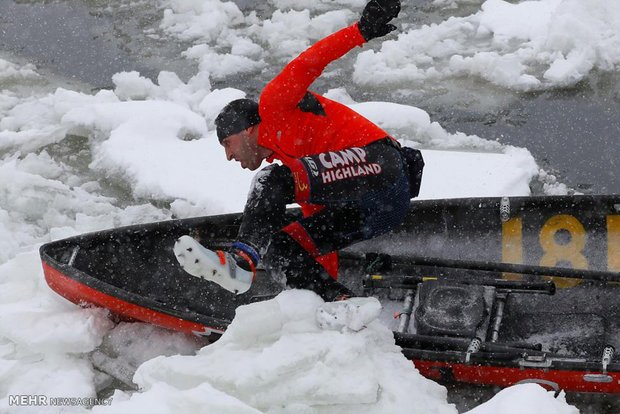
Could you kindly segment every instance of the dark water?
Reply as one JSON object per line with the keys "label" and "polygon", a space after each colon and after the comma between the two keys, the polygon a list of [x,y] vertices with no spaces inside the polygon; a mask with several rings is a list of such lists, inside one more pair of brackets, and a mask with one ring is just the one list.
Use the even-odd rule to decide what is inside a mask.
{"label": "dark water", "polygon": [[[0,0],[0,50],[25,59],[41,69],[100,88],[112,86],[112,75],[122,71],[138,71],[144,76],[155,79],[160,71],[169,70],[185,77],[196,71],[192,63],[181,59],[180,54],[188,45],[166,43],[164,48],[159,40],[144,36],[144,30],[158,27],[162,14],[152,6],[154,2],[135,2],[139,6],[110,8],[105,6],[115,2],[99,1],[70,1]],[[119,4],[130,2],[119,0]]]}
{"label": "dark water", "polygon": [[500,142],[526,148],[532,153],[542,168],[559,176],[562,181],[579,192],[595,194],[620,194],[620,102],[613,96],[616,74],[601,75],[600,84],[591,79],[571,89],[550,91],[534,94],[523,94],[519,100],[491,112],[479,113],[458,109],[449,110],[449,116],[439,115],[438,120],[445,128],[485,137],[499,137]]}

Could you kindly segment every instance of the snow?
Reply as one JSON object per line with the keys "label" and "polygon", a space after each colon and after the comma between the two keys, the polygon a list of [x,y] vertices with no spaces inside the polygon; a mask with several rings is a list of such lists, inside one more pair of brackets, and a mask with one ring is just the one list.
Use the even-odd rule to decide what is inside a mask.
{"label": "snow", "polygon": [[494,398],[483,404],[469,411],[468,414],[488,414],[492,413],[515,414],[521,414],[525,413],[532,414],[577,414],[579,410],[566,404],[563,392],[556,398],[552,398],[552,393],[544,390],[539,386],[535,384],[522,384],[507,388],[499,392]]}
{"label": "snow", "polygon": [[[2,395],[0,402],[0,411],[8,412],[8,396],[17,394],[63,396],[95,396],[94,370],[86,359],[80,358],[79,354],[91,351],[101,342],[103,337],[112,327],[112,323],[106,316],[106,311],[101,309],[79,309],[54,294],[42,279],[36,251],[21,254],[0,266],[0,279],[3,287],[0,302],[0,388]],[[45,412],[44,407],[26,407],[32,412]],[[55,412],[49,408],[46,412]]]}
{"label": "snow", "polygon": [[582,80],[593,70],[612,71],[620,67],[620,50],[617,46],[620,36],[620,3],[603,0],[542,0],[513,3],[500,0],[486,0],[477,13],[463,17],[452,17],[440,23],[416,27],[398,35],[398,39],[384,42],[378,52],[370,50],[358,54],[353,76],[358,82],[369,85],[433,82],[439,83],[454,77],[474,76],[482,78],[498,86],[521,91],[540,90],[552,87],[573,85]]}
{"label": "snow", "polygon": [[36,66],[29,64],[21,66],[0,58],[0,80],[6,81],[7,80],[22,80],[32,78],[36,78],[39,76],[36,71]]}
{"label": "snow", "polygon": [[[133,377],[144,393],[139,397],[133,397],[118,405],[119,412],[133,412],[148,411],[150,401],[143,396],[165,392],[174,395],[184,395],[208,384],[210,395],[215,389],[223,393],[206,398],[201,408],[206,412],[214,412],[221,404],[220,399],[234,397],[239,405],[251,412],[282,413],[314,412],[319,413],[441,413],[456,413],[455,408],[445,403],[446,389],[420,376],[395,346],[391,331],[376,320],[365,329],[356,333],[320,330],[315,323],[315,310],[323,301],[313,292],[292,290],[284,292],[274,299],[240,307],[232,324],[220,340],[202,349],[194,356],[157,357],[142,365]],[[117,412],[114,404],[94,412]]]}
{"label": "snow", "polygon": [[[169,35],[190,44],[184,55],[199,62],[199,72],[185,83],[174,73],[163,71],[155,82],[131,71],[114,75],[114,89],[94,93],[60,88],[32,93],[21,86],[41,85],[41,76],[33,65],[0,60],[0,218],[0,412],[87,412],[86,406],[10,406],[10,396],[95,397],[102,388],[117,387],[106,372],[139,386],[139,391],[116,390],[111,405],[95,406],[93,412],[342,413],[455,413],[456,409],[446,402],[446,389],[420,376],[394,344],[391,332],[377,321],[358,333],[319,330],[312,317],[321,300],[309,291],[287,291],[273,300],[239,308],[232,326],[219,342],[203,347],[193,339],[141,323],[112,325],[104,310],[77,307],[52,292],[43,279],[37,249],[42,243],[89,231],[171,218],[241,211],[253,174],[227,161],[215,135],[213,119],[228,101],[245,96],[245,92],[233,87],[213,89],[211,81],[239,73],[256,73],[265,69],[267,56],[286,62],[317,39],[353,21],[365,1],[273,0],[282,10],[261,21],[255,12],[241,12],[233,2],[186,0],[168,0],[160,27]],[[620,3],[606,0],[475,1],[435,0],[435,7],[481,4],[477,13],[429,25],[413,26],[374,49],[357,52],[352,77],[361,85],[439,83],[457,77],[478,76],[501,88],[528,91],[575,84],[594,71],[614,71],[620,66]],[[448,132],[421,109],[392,102],[355,102],[344,89],[332,89],[326,95],[342,101],[395,135],[403,144],[422,148],[426,166],[420,198],[529,195],[532,179],[543,182],[545,194],[566,194],[568,188],[540,168],[527,149],[502,145],[494,139]],[[536,384],[512,386],[470,412],[475,414],[544,413],[572,414],[578,411]]]}

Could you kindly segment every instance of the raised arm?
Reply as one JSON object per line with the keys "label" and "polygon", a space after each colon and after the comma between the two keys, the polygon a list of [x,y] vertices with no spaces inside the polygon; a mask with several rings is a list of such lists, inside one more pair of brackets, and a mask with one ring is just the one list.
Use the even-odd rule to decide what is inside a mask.
{"label": "raised arm", "polygon": [[321,74],[328,64],[344,55],[356,46],[362,46],[365,41],[358,28],[356,23],[337,32],[319,41],[302,53],[292,61],[266,86],[261,95],[260,102],[260,113],[262,117],[271,113],[285,111],[294,109],[304,96],[308,88]]}
{"label": "raised arm", "polygon": [[400,0],[371,0],[366,6],[361,16],[360,21],[333,34],[319,41],[302,53],[292,61],[266,86],[261,95],[260,102],[260,113],[262,118],[281,111],[293,110],[305,95],[309,86],[319,77],[328,64],[344,55],[356,46],[361,46],[366,42],[373,38],[385,35],[395,29],[389,22],[398,15],[400,8]]}

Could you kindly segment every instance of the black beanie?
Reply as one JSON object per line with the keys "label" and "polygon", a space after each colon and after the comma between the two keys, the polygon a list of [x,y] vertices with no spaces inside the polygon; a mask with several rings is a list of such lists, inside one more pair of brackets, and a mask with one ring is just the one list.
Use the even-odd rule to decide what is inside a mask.
{"label": "black beanie", "polygon": [[220,143],[226,138],[231,135],[236,134],[250,127],[260,123],[259,108],[258,103],[250,99],[237,99],[227,104],[222,110],[215,120],[217,135]]}

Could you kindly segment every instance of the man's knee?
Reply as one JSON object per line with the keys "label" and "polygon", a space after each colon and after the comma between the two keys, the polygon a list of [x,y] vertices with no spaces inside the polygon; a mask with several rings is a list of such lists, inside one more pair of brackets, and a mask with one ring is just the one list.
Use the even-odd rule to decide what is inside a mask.
{"label": "man's knee", "polygon": [[295,287],[302,283],[305,274],[310,280],[316,274],[324,272],[322,266],[316,261],[312,255],[308,252],[294,239],[290,235],[283,231],[278,231],[273,235],[270,243],[264,256],[263,261],[266,270],[275,280],[284,280],[284,276],[288,280],[288,284]]}
{"label": "man's knee", "polygon": [[263,261],[267,271],[274,271],[278,272],[283,271],[290,267],[294,267],[302,261],[304,253],[306,253],[301,246],[286,233],[282,231],[277,231],[272,237],[264,256]]}
{"label": "man's knee", "polygon": [[273,237],[264,259],[264,264],[268,274],[275,280],[291,288],[308,289],[315,292],[327,301],[331,301],[344,295],[351,296],[351,291],[331,278],[322,265],[317,262],[314,257],[286,232],[280,230]]}

